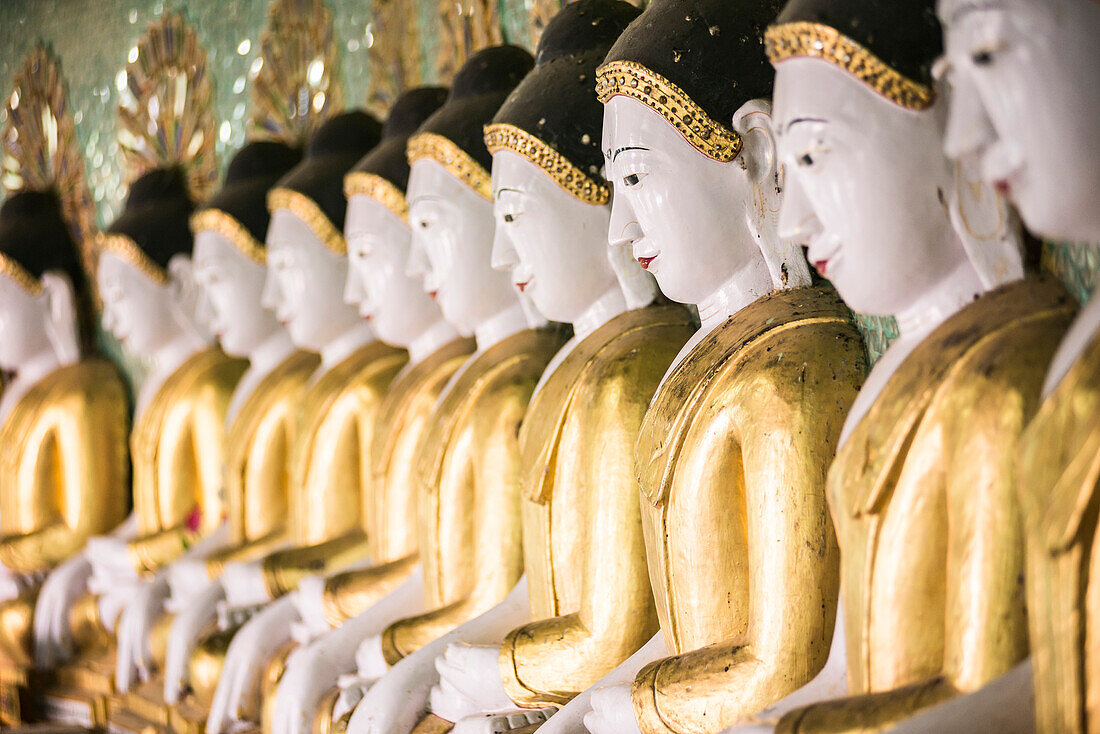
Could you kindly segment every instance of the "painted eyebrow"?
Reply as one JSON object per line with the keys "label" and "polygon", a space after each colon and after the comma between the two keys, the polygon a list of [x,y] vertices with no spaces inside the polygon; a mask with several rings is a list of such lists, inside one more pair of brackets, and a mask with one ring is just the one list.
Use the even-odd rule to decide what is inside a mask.
{"label": "painted eyebrow", "polygon": [[631,150],[636,150],[649,151],[650,149],[640,146],[628,146],[617,149],[613,152],[612,157],[612,161],[614,161],[620,153]]}
{"label": "painted eyebrow", "polygon": [[801,118],[796,118],[787,123],[786,128],[788,131],[795,125],[801,123],[827,123],[828,121],[822,118],[800,117]]}
{"label": "painted eyebrow", "polygon": [[501,193],[508,191],[509,192],[519,193],[522,194],[523,192],[517,189],[506,187],[502,187],[497,190],[496,194],[496,198],[500,198]]}

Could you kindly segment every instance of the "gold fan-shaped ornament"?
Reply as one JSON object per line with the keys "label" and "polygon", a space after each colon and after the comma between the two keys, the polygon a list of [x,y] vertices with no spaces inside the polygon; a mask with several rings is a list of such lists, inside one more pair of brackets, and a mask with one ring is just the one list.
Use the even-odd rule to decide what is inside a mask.
{"label": "gold fan-shaped ornament", "polygon": [[119,107],[119,141],[125,155],[130,182],[152,169],[178,164],[185,171],[192,194],[198,201],[204,199],[217,183],[218,169],[215,149],[216,123],[213,106],[213,86],[207,65],[206,52],[199,43],[195,32],[180,13],[168,13],[151,24],[137,46],[137,58],[125,68],[127,87]]}
{"label": "gold fan-shaped ornament", "polygon": [[449,84],[456,72],[471,55],[480,50],[503,42],[502,30],[496,0],[439,0],[440,31],[439,46],[436,62],[437,75],[441,82]]}
{"label": "gold fan-shaped ornament", "polygon": [[15,74],[13,90],[6,103],[7,118],[1,135],[3,143],[2,184],[7,195],[26,190],[55,191],[60,198],[63,215],[80,250],[83,263],[88,272],[92,272],[91,236],[94,229],[94,203],[87,185],[85,163],[76,134],[75,123],[68,104],[68,91],[58,60],[49,49],[37,44]]}
{"label": "gold fan-shaped ornament", "polygon": [[368,54],[370,69],[370,85],[367,96],[367,108],[384,119],[397,96],[408,89],[420,85],[419,33],[414,0],[374,0],[371,6],[372,17],[369,27]]}
{"label": "gold fan-shaped ornament", "polygon": [[332,14],[323,0],[273,0],[268,13],[268,24],[260,39],[259,67],[252,80],[252,112],[249,124],[251,138],[273,138],[292,143],[303,143],[327,118],[343,109],[343,93],[338,50],[333,31]]}

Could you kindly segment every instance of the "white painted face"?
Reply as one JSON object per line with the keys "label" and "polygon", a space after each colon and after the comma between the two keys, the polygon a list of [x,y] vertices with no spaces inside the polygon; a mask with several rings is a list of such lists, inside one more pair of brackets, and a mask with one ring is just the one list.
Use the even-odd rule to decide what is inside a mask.
{"label": "white painted face", "polygon": [[1042,236],[1075,241],[1100,241],[1100,140],[1097,135],[1100,108],[1100,4],[1092,0],[992,0],[976,3],[971,0],[940,0],[939,13],[945,27],[945,57],[939,68],[954,89],[944,147],[952,159],[975,153],[980,161],[982,178],[1010,196],[1028,227]]}
{"label": "white painted face", "polygon": [[267,235],[267,275],[261,299],[262,305],[274,312],[277,320],[286,327],[293,343],[300,348],[312,351],[319,351],[360,319],[354,309],[342,300],[343,287],[347,277],[347,258],[329,249],[302,220],[288,210],[279,209],[273,212]]}
{"label": "white painted face", "polygon": [[348,275],[344,295],[345,300],[357,308],[360,315],[369,320],[380,339],[394,346],[407,347],[427,329],[442,318],[439,306],[426,293],[421,281],[405,274],[410,251],[411,233],[409,226],[381,203],[363,193],[349,197],[345,228],[349,261]]}
{"label": "white painted face", "polygon": [[836,286],[841,296],[857,312],[886,315],[901,312],[929,288],[955,270],[964,256],[952,243],[947,205],[953,175],[943,154],[939,105],[927,111],[910,111],[891,102],[830,63],[810,58],[785,59],[777,67],[774,103],[774,122],[780,159],[786,166],[786,187],[780,218],[780,234],[807,245],[809,261]]}
{"label": "white painted face", "polygon": [[179,334],[180,324],[169,285],[155,282],[126,260],[108,251],[100,255],[97,268],[97,283],[103,303],[102,326],[133,354],[142,357],[149,357]]}
{"label": "white painted face", "polygon": [[33,296],[8,277],[4,276],[0,278],[0,365],[3,369],[15,371],[29,359],[42,353],[51,346],[46,333],[46,323],[49,318],[49,299],[45,291]]}
{"label": "white painted face", "polygon": [[617,96],[605,103],[602,145],[605,157],[605,174],[615,189],[608,238],[612,245],[632,246],[634,257],[654,275],[665,296],[683,303],[698,303],[712,294],[732,276],[759,260],[762,252],[751,235],[748,211],[754,190],[748,174],[738,162],[723,163],[707,157],[690,145],[661,115],[633,98]]}
{"label": "white painted face", "polygon": [[510,273],[513,283],[527,295],[545,318],[566,323],[575,321],[591,303],[618,285],[608,257],[607,233],[610,217],[610,207],[585,204],[565,191],[536,165],[514,152],[503,150],[493,154],[494,214],[496,221],[493,261],[494,268]]}
{"label": "white painted face", "polygon": [[408,188],[409,220],[412,231],[412,249],[409,266],[410,276],[423,278],[423,288],[437,300],[444,317],[462,334],[469,337],[482,322],[518,303],[518,297],[508,274],[492,270],[493,220],[492,205],[434,161],[423,158],[412,163]]}
{"label": "white painted face", "polygon": [[261,297],[267,268],[248,257],[222,235],[210,230],[196,233],[192,260],[196,281],[202,291],[203,299],[210,309],[210,328],[225,352],[231,356],[246,357],[282,328],[272,313],[261,306]]}

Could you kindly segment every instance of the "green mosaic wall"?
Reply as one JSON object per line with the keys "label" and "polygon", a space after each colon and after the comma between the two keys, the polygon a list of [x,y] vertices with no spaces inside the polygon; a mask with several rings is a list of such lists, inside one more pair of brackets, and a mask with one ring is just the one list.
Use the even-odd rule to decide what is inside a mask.
{"label": "green mosaic wall", "polygon": [[[70,97],[89,168],[89,177],[101,224],[114,218],[123,198],[122,173],[115,135],[118,75],[131,50],[149,22],[166,10],[183,9],[205,47],[216,79],[216,108],[220,125],[218,147],[223,162],[244,141],[244,123],[248,113],[248,72],[258,53],[258,38],[265,24],[268,0],[0,0],[0,89],[6,87],[24,55],[39,38],[51,44],[60,57],[70,85]],[[371,74],[367,49],[372,40],[370,0],[326,0],[333,13],[335,34],[341,49],[345,96],[349,106],[363,103]],[[1044,267],[1058,275],[1079,299],[1084,300],[1095,286],[1100,266],[1100,250],[1072,245],[1047,245],[1043,256]],[[434,61],[438,44],[439,0],[416,0],[420,28],[421,72],[426,82],[435,81]],[[527,19],[532,0],[497,0],[504,40],[529,46]],[[896,323],[890,318],[856,316],[873,358],[877,358],[896,334]]]}

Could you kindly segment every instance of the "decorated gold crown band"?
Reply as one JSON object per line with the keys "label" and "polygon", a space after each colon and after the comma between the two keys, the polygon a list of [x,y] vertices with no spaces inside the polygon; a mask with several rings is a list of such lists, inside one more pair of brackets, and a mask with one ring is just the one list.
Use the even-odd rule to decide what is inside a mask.
{"label": "decorated gold crown band", "polygon": [[631,61],[615,61],[602,65],[597,71],[596,94],[602,104],[616,96],[627,96],[642,102],[666,118],[689,143],[703,154],[722,162],[733,161],[741,151],[742,141],[738,134],[713,119],[677,85],[639,63]]}
{"label": "decorated gold crown band", "polygon": [[920,110],[928,108],[935,100],[934,90],[929,86],[908,78],[889,66],[865,47],[831,27],[823,24],[811,22],[793,22],[769,27],[765,34],[766,53],[773,64],[794,57],[813,57],[833,64],[848,72],[888,99],[907,109]]}
{"label": "decorated gold crown band", "polygon": [[0,274],[9,278],[29,294],[33,296],[39,295],[43,289],[41,281],[35,277],[14,259],[0,252]]}
{"label": "decorated gold crown band", "polygon": [[97,234],[94,242],[95,250],[99,253],[109,252],[119,257],[137,269],[156,283],[165,285],[168,281],[168,276],[165,270],[157,264],[128,236],[116,233],[101,233]]}
{"label": "decorated gold crown band", "polygon": [[433,160],[440,164],[451,174],[466,184],[478,194],[488,200],[492,198],[490,174],[471,156],[450,140],[440,135],[432,133],[421,133],[410,138],[407,148],[410,165],[417,160],[426,159]]}
{"label": "decorated gold crown band", "polygon": [[408,222],[408,207],[405,195],[391,182],[383,177],[376,174],[359,171],[348,174],[344,180],[344,186],[345,196],[350,197],[357,194],[365,195],[376,200],[405,222]]}
{"label": "decorated gold crown band", "polygon": [[200,211],[190,217],[190,225],[193,233],[197,234],[201,231],[212,231],[222,236],[235,246],[240,252],[253,261],[261,265],[266,263],[266,250],[251,234],[243,224],[231,215],[221,210],[211,208]]}
{"label": "decorated gold crown band", "polygon": [[508,150],[518,154],[530,161],[540,168],[564,190],[584,203],[595,205],[607,204],[610,199],[610,188],[604,183],[593,180],[578,167],[545,142],[518,127],[508,124],[499,123],[485,126],[485,143],[490,153],[495,153],[501,150]]}
{"label": "decorated gold crown band", "polygon": [[335,253],[341,255],[347,255],[347,245],[342,233],[338,230],[315,202],[307,196],[291,189],[275,188],[268,193],[267,202],[269,210],[273,213],[278,209],[285,209],[303,221],[323,244]]}

